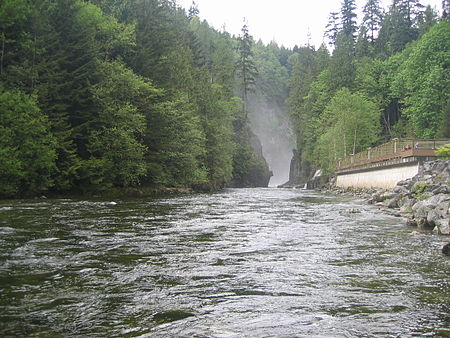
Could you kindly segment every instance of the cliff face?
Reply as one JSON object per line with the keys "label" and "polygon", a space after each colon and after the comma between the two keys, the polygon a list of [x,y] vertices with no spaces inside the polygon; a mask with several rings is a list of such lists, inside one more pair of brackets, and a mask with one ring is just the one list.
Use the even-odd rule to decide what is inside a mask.
{"label": "cliff face", "polygon": [[273,175],[272,171],[271,171],[267,162],[263,155],[262,145],[257,135],[252,132],[250,136],[250,141],[252,149],[254,154],[256,165],[250,172],[250,181],[252,186],[257,187],[268,187],[270,179]]}
{"label": "cliff face", "polygon": [[240,188],[249,187],[268,187],[269,182],[272,174],[262,152],[262,146],[258,137],[248,129],[248,135],[245,141],[246,143],[238,149],[239,154],[235,157],[237,159],[234,163],[234,176],[232,181],[227,185],[230,187]]}
{"label": "cliff face", "polygon": [[294,149],[293,152],[293,156],[290,164],[289,181],[279,187],[302,187],[310,180],[313,175],[312,170],[310,166],[306,161],[302,161],[301,156],[301,152]]}

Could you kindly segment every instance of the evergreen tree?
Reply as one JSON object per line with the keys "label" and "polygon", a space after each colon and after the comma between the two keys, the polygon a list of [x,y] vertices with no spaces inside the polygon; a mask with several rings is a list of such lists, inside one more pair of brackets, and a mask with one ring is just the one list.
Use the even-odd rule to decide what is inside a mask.
{"label": "evergreen tree", "polygon": [[190,8],[189,8],[188,13],[188,17],[191,21],[191,19],[198,16],[200,12],[199,13],[198,5],[193,1]]}
{"label": "evergreen tree", "polygon": [[425,10],[419,18],[418,29],[419,27],[419,35],[421,36],[427,32],[428,32],[430,28],[438,22],[437,18],[438,16],[435,12],[431,7],[432,6],[428,5]]}
{"label": "evergreen tree", "polygon": [[242,33],[238,40],[239,41],[238,50],[238,59],[236,63],[236,69],[237,75],[240,79],[241,85],[241,90],[243,98],[244,108],[244,115],[247,116],[246,107],[248,94],[250,90],[251,91],[255,84],[255,78],[258,72],[253,59],[254,55],[252,50],[253,40],[251,36],[249,35],[248,26],[244,24],[241,31]]}
{"label": "evergreen tree", "polygon": [[405,112],[408,118],[413,123],[417,136],[426,138],[450,137],[449,110],[450,102],[448,94],[450,89],[448,73],[448,65],[450,62],[450,45],[448,37],[450,34],[450,22],[444,21],[432,27],[414,47],[408,57],[401,72],[398,72],[396,81],[399,85],[403,84],[405,89],[405,94],[403,100],[406,106]]}
{"label": "evergreen tree", "polygon": [[357,25],[356,21],[357,15],[355,12],[356,8],[355,0],[343,0],[341,10],[342,29],[342,33],[353,38],[351,39],[356,39]]}
{"label": "evergreen tree", "polygon": [[391,56],[403,50],[406,44],[417,39],[419,35],[419,20],[422,16],[423,6],[416,0],[394,0],[388,12],[384,18],[382,24],[377,42],[377,49],[380,55]]}
{"label": "evergreen tree", "polygon": [[235,76],[235,62],[231,39],[224,35],[221,35],[216,42],[216,47],[214,53],[212,57],[212,82],[215,83],[220,84],[224,90],[227,96],[233,96]]}
{"label": "evergreen tree", "polygon": [[362,25],[361,25],[359,29],[358,37],[355,46],[355,54],[356,58],[360,58],[371,55],[373,50],[372,46],[369,40],[370,39],[367,35],[367,30],[366,26]]}
{"label": "evergreen tree", "polygon": [[355,74],[354,55],[355,57],[354,42],[352,36],[339,32],[337,39],[336,47],[333,54],[330,65],[331,77],[332,81],[331,85],[335,90],[346,87],[347,88],[352,88],[354,80]]}
{"label": "evergreen tree", "polygon": [[56,147],[55,140],[50,133],[48,120],[40,110],[35,99],[19,91],[5,91],[0,87],[0,197],[32,196],[46,192],[53,185],[52,178],[55,171]]}
{"label": "evergreen tree", "polygon": [[[335,12],[331,12],[329,16],[328,22],[325,29],[326,29],[324,35],[329,41],[329,45],[333,47],[336,43],[337,36],[339,32],[342,28],[342,23],[341,25],[339,13]],[[298,51],[297,50],[296,51],[294,47],[294,52]]]}
{"label": "evergreen tree", "polygon": [[363,20],[363,25],[367,28],[368,32],[369,40],[373,47],[377,33],[380,29],[383,18],[383,11],[380,5],[380,0],[368,0],[364,7],[363,12],[364,15]]}

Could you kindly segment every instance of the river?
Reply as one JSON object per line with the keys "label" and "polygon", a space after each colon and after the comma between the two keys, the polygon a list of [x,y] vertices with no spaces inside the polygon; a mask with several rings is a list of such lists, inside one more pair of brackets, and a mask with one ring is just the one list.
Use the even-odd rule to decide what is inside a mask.
{"label": "river", "polygon": [[413,235],[402,219],[387,215],[361,201],[346,197],[330,196],[310,191],[270,189],[231,189],[218,193],[154,199],[128,199],[111,201],[71,199],[0,201],[0,336],[79,337],[133,336],[154,337],[359,337],[450,336],[450,260],[439,252],[447,238],[428,233]]}

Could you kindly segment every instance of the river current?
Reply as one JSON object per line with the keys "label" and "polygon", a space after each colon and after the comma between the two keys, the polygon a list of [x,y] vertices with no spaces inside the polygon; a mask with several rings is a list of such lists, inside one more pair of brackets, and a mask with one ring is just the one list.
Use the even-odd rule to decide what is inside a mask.
{"label": "river current", "polygon": [[72,199],[0,201],[0,336],[87,337],[141,336],[146,337],[375,337],[450,336],[450,260],[439,252],[447,238],[429,233],[412,234],[413,229],[406,227],[402,219],[387,215],[361,201],[346,197],[331,196],[309,191],[281,189],[231,189],[218,193],[154,199],[94,200],[78,200]]}

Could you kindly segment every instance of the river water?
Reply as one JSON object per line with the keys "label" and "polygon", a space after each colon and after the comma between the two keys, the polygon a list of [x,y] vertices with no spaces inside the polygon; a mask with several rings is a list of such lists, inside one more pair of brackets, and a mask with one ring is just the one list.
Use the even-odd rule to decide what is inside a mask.
{"label": "river water", "polygon": [[0,201],[0,336],[91,337],[137,336],[152,337],[361,337],[450,336],[450,260],[439,252],[447,238],[428,233],[413,235],[402,219],[383,214],[375,207],[348,197],[329,196],[309,191],[280,189],[234,189],[216,193],[157,199],[132,199],[109,201],[72,199]]}

